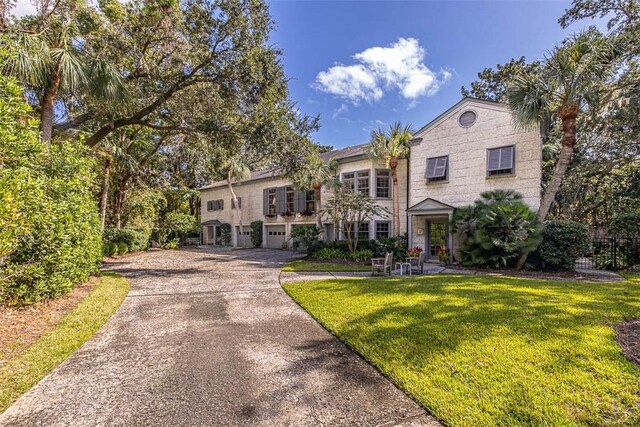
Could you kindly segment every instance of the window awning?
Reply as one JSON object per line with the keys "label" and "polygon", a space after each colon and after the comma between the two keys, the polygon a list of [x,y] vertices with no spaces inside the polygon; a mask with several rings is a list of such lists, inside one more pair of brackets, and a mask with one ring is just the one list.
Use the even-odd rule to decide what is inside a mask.
{"label": "window awning", "polygon": [[218,220],[209,220],[201,223],[202,226],[219,226],[223,224]]}

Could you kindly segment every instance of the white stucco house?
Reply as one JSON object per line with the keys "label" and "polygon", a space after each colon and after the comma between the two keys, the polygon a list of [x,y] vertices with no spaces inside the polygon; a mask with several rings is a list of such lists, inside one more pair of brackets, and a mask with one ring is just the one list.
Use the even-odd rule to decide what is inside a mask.
{"label": "white stucco house", "polygon": [[[422,246],[430,257],[435,257],[437,248],[445,245],[455,253],[458,245],[457,239],[449,229],[449,221],[456,208],[473,203],[481,192],[494,189],[513,189],[523,194],[525,202],[534,210],[540,205],[542,142],[538,129],[521,130],[514,128],[509,110],[503,104],[469,98],[465,98],[414,133],[408,159],[402,160],[398,168],[400,211],[400,231],[408,234],[409,246]],[[221,224],[231,224],[233,244],[250,247],[249,222],[263,220],[263,248],[281,248],[296,225],[316,223],[316,212],[313,192],[298,192],[285,177],[275,175],[269,171],[256,171],[248,179],[234,184],[234,190],[240,199],[243,224],[247,225],[244,238],[239,233],[239,221],[232,206],[231,196],[225,182],[214,183],[201,189],[201,213],[204,244],[219,244]],[[325,159],[335,158],[338,162],[338,173],[341,180],[349,182],[355,190],[367,194],[383,207],[392,210],[390,170],[366,156],[366,144],[331,151],[322,155]],[[360,237],[375,239],[392,233],[391,215],[387,218],[379,217],[359,225]],[[340,230],[335,230],[332,223],[326,221],[324,237],[330,240],[342,238]],[[332,195],[327,191],[322,189],[321,199],[326,200]]]}

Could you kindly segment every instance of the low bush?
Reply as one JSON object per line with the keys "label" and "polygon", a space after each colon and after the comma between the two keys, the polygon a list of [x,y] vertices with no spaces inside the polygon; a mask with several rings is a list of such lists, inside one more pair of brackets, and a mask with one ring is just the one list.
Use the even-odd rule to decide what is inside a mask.
{"label": "low bush", "polygon": [[534,250],[541,241],[541,224],[536,220],[536,215],[522,199],[522,195],[512,190],[494,190],[482,193],[480,198],[472,205],[457,209],[452,219],[452,229],[463,237],[460,249],[462,264],[495,268],[512,267],[521,254]]}
{"label": "low bush", "polygon": [[120,242],[121,243],[116,243],[117,250],[117,254],[120,255],[124,255],[128,253],[129,251],[128,245],[126,243]]}
{"label": "low bush", "polygon": [[263,221],[257,220],[250,223],[251,233],[251,240],[254,247],[261,247],[262,243],[263,235]]}
{"label": "low bush", "polygon": [[166,215],[157,233],[159,242],[163,244],[174,239],[180,240],[190,233],[195,231],[199,231],[200,228],[195,217],[191,215],[173,212]]}
{"label": "low bush", "polygon": [[349,260],[357,262],[363,262],[368,261],[372,258],[374,253],[371,250],[367,249],[359,249],[359,250],[352,252],[348,253],[346,256]]}
{"label": "low bush", "polygon": [[108,242],[103,242],[102,247],[102,255],[105,256],[112,256],[116,254],[117,254],[117,252],[118,248],[116,243]]}
{"label": "low bush", "polygon": [[136,252],[149,249],[150,233],[144,229],[132,228],[123,228],[119,229],[113,228],[106,228],[103,233],[103,242],[120,243],[126,243],[129,252]]}
{"label": "low bush", "polygon": [[315,254],[319,251],[328,247],[327,242],[326,242],[322,240],[316,240],[311,244],[307,250],[307,254],[310,256],[315,256]]}
{"label": "low bush", "polygon": [[578,257],[588,249],[589,245],[589,231],[586,225],[574,221],[554,220],[549,220],[544,223],[544,228],[542,234],[542,241],[535,252],[534,257],[537,255],[540,260],[541,268],[547,270],[573,270]]}
{"label": "low bush", "polygon": [[385,255],[390,252],[393,254],[393,259],[399,260],[406,257],[407,245],[407,239],[406,235],[396,237],[380,238],[375,241],[376,243],[374,250],[374,256],[379,257],[385,256]]}
{"label": "low bush", "polygon": [[315,252],[314,257],[320,259],[343,259],[347,257],[347,253],[339,249],[335,248],[325,248]]}
{"label": "low bush", "polygon": [[178,238],[176,238],[166,242],[163,246],[162,244],[162,249],[166,249],[170,250],[177,249],[179,245],[180,241]]}
{"label": "low bush", "polygon": [[308,252],[309,248],[313,246],[314,243],[318,241],[318,237],[320,233],[320,231],[317,226],[313,225],[301,225],[294,227],[291,233],[291,237],[293,240],[293,245],[294,249],[301,247]]}

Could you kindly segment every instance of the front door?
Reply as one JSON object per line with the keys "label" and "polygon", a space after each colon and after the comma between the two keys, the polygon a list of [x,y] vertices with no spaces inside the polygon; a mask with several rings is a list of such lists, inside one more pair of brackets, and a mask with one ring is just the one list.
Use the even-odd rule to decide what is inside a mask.
{"label": "front door", "polygon": [[441,248],[444,248],[448,246],[448,225],[446,221],[427,221],[426,228],[427,231],[426,236],[427,240],[426,244],[427,252],[427,259],[437,259],[437,254]]}
{"label": "front door", "polygon": [[214,243],[215,237],[215,233],[214,226],[208,226],[207,229],[207,243],[208,245],[212,245],[216,243]]}

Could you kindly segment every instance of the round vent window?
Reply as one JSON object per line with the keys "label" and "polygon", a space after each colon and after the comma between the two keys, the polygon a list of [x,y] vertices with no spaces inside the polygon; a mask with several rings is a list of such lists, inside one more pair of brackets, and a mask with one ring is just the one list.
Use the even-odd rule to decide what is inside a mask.
{"label": "round vent window", "polygon": [[460,115],[459,118],[459,124],[463,127],[469,127],[473,125],[476,121],[477,117],[477,114],[473,111],[466,111]]}

